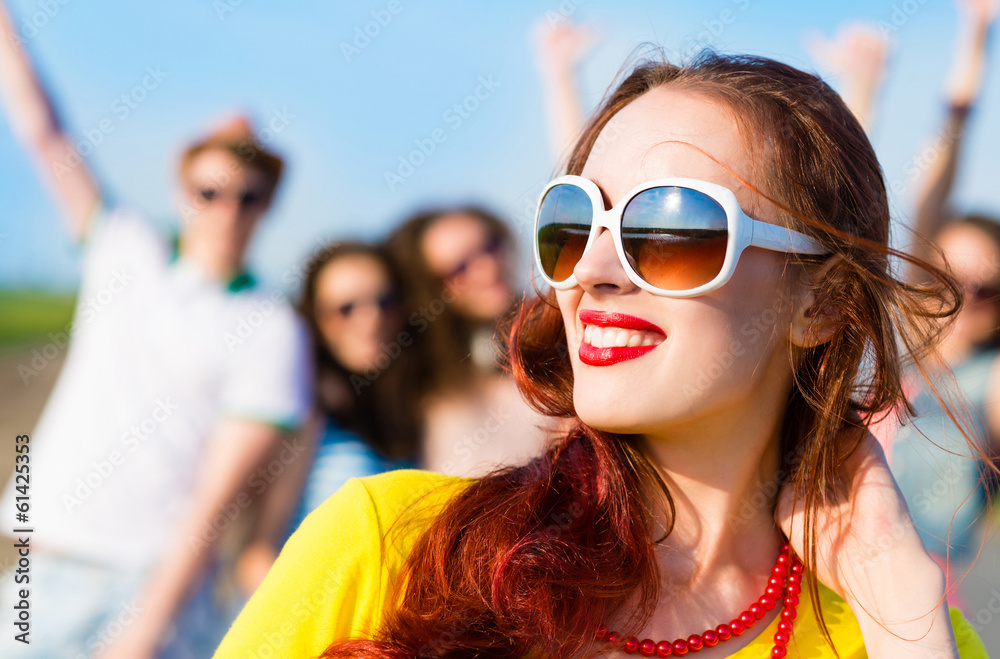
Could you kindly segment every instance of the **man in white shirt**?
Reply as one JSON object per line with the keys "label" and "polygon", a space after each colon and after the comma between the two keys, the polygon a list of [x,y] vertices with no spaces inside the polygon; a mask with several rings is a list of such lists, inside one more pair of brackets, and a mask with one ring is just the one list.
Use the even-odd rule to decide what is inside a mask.
{"label": "man in white shirt", "polygon": [[[242,264],[250,239],[270,204],[281,174],[281,160],[258,144],[247,120],[236,119],[188,149],[181,161],[181,236],[175,248],[135,214],[109,203],[61,127],[25,53],[19,47],[12,21],[0,4],[0,80],[10,123],[39,165],[84,252],[79,303],[65,365],[31,440],[30,524],[32,529],[30,585],[31,617],[30,645],[11,641],[10,625],[18,596],[11,579],[2,583],[3,656],[143,658],[211,652],[211,647],[192,650],[185,628],[174,628],[209,559],[214,541],[251,503],[251,474],[279,458],[309,459],[290,432],[303,422],[311,403],[308,347],[301,324],[282,297],[259,292]],[[15,486],[11,482],[0,501],[4,532],[15,518]]]}

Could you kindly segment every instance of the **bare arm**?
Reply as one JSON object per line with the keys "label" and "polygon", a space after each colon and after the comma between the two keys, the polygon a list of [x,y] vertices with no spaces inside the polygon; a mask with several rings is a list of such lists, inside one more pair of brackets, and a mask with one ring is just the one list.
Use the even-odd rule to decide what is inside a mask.
{"label": "bare arm", "polygon": [[537,25],[535,37],[536,61],[542,82],[544,106],[550,153],[556,162],[562,163],[583,127],[585,118],[580,101],[575,69],[579,61],[592,46],[596,39],[594,28],[575,25],[567,19],[552,23],[547,21]]}
{"label": "bare arm", "polygon": [[88,221],[100,201],[99,188],[90,170],[75,151],[72,142],[63,131],[51,102],[39,80],[4,3],[0,0],[0,91],[13,132],[29,151],[56,200],[62,208],[68,223],[68,230],[76,240],[85,234]]}
{"label": "bare arm", "polygon": [[250,497],[246,491],[250,476],[281,444],[284,433],[272,426],[253,421],[230,419],[219,422],[202,456],[192,505],[179,525],[173,541],[142,590],[139,608],[143,615],[101,657],[105,659],[152,659],[157,643],[183,605],[192,585],[210,556],[216,534],[209,532],[214,518],[226,510],[242,512],[250,505]]}
{"label": "bare arm", "polygon": [[294,512],[299,501],[312,464],[321,426],[319,418],[313,417],[291,440],[292,448],[279,444],[269,457],[283,466],[283,472],[261,495],[260,511],[250,541],[241,553],[236,566],[237,582],[247,595],[252,594],[263,580],[280,551]]}
{"label": "bare arm", "polygon": [[[820,508],[814,520],[817,529],[816,558],[816,576],[845,600],[858,621],[867,655],[873,659],[894,659],[898,657],[937,659],[957,659],[959,655],[945,595],[945,578],[942,570],[927,553],[909,514],[906,504],[890,472],[882,448],[869,432],[858,448],[840,467],[838,495],[830,503]],[[776,518],[798,554],[803,555],[804,509],[801,497],[796,498],[794,485],[786,482],[780,494]]]}
{"label": "bare arm", "polygon": [[916,196],[914,229],[917,234],[917,242],[913,250],[914,255],[924,259],[930,255],[929,245],[923,242],[936,234],[948,214],[948,203],[955,181],[969,110],[978,98],[986,65],[988,35],[997,11],[998,0],[960,0],[959,5],[961,9],[955,55],[945,88],[948,105],[948,115],[943,128],[922,152],[925,156],[921,161],[928,161]]}

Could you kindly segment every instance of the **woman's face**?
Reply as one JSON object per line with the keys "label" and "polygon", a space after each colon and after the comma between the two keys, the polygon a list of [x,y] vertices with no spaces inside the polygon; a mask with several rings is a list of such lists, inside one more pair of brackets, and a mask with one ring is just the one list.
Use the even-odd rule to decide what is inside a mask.
{"label": "woman's face", "polygon": [[314,307],[321,338],[335,359],[350,372],[360,374],[371,368],[380,368],[380,362],[391,357],[383,355],[384,345],[392,341],[402,328],[402,311],[388,274],[380,262],[371,256],[356,254],[338,258],[323,266],[317,277]]}
{"label": "woman's face", "polygon": [[454,297],[452,304],[459,313],[473,320],[486,322],[493,321],[512,304],[513,294],[507,280],[507,260],[506,247],[501,239],[493,234],[483,222],[474,217],[463,214],[450,214],[436,220],[425,232],[422,244],[423,255],[431,272],[443,281]]}
{"label": "woman's face", "polygon": [[1000,261],[1000,250],[987,235],[975,227],[958,223],[949,226],[942,231],[936,240],[955,276],[964,287],[966,300],[950,331],[951,339],[976,344],[989,340],[1000,324]]}
{"label": "woman's face", "polygon": [[[689,299],[670,299],[645,292],[630,282],[617,256],[611,234],[605,229],[574,269],[580,285],[556,295],[564,321],[574,373],[574,401],[578,416],[593,428],[622,433],[669,433],[716,418],[737,425],[744,414],[763,414],[759,406],[763,400],[783,401],[791,381],[788,346],[792,288],[786,284],[798,270],[783,254],[754,247],[746,248],[730,281],[709,294]],[[582,173],[601,188],[609,208],[637,185],[657,178],[682,177],[701,179],[724,185],[735,193],[744,211],[753,218],[778,224],[778,210],[693,146],[699,148],[751,182],[757,169],[728,110],[708,97],[660,87],[641,96],[619,112],[601,134]],[[586,334],[606,347],[616,340],[652,342],[656,347],[636,358],[608,365],[584,364],[578,352]],[[661,330],[644,332],[596,326],[588,330],[580,315],[586,311],[621,313],[643,320]]]}

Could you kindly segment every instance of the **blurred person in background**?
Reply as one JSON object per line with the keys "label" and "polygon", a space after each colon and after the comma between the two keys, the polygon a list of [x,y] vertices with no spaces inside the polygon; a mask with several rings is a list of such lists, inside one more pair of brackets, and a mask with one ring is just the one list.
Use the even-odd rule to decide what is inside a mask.
{"label": "blurred person in background", "polygon": [[413,385],[412,329],[405,328],[407,311],[402,294],[402,276],[383,248],[359,242],[337,242],[321,248],[308,263],[299,307],[312,336],[316,399],[315,411],[307,432],[314,445],[313,460],[296,461],[289,472],[269,490],[264,500],[254,539],[239,561],[238,579],[248,595],[260,584],[288,536],[305,518],[352,477],[362,477],[418,465],[420,429],[417,406],[418,391]]}
{"label": "blurred person in background", "polygon": [[806,35],[805,48],[830,79],[838,84],[842,98],[868,134],[872,132],[879,93],[885,78],[886,68],[892,45],[887,33],[874,24],[862,22],[851,22],[841,26],[832,38],[828,38],[816,30]]}
{"label": "blurred person in background", "polygon": [[[958,214],[952,206],[952,197],[969,117],[979,96],[988,58],[988,38],[998,10],[998,0],[960,0],[956,52],[945,87],[946,121],[905,174],[919,180],[915,207],[913,255],[949,269],[964,288],[965,301],[953,324],[942,337],[930,373],[936,392],[912,366],[904,379],[908,399],[918,416],[904,426],[892,415],[874,429],[886,448],[890,465],[928,552],[946,568],[951,603],[967,608],[958,586],[962,576],[981,546],[981,525],[993,487],[984,464],[1000,454],[1000,220],[981,214]],[[856,26],[842,32],[835,41],[813,50],[826,65],[840,68],[845,87],[851,91],[852,109],[867,127],[872,125],[873,105],[884,77],[886,42],[879,57],[876,30]],[[964,403],[968,413],[958,419],[980,442],[972,447],[944,409],[948,400]],[[909,278],[919,284],[926,274],[913,268]]]}
{"label": "blurred person in background", "polygon": [[[261,293],[243,264],[246,251],[273,198],[282,173],[282,159],[260,146],[246,120],[237,118],[185,149],[179,166],[180,238],[173,246],[142,218],[118,205],[100,186],[63,129],[4,8],[0,4],[0,70],[5,107],[13,130],[35,161],[83,254],[79,303],[65,365],[32,436],[30,501],[31,551],[30,595],[32,623],[29,646],[4,635],[2,656],[134,658],[209,656],[233,616],[212,601],[210,564],[220,525],[226,526],[250,503],[247,482],[251,473],[279,451],[297,451],[288,434],[304,421],[311,399],[306,332],[281,296]],[[11,482],[0,504],[5,519],[14,519],[16,488]],[[15,583],[6,581],[0,593],[3,611],[12,611]],[[89,298],[102,301],[98,311],[83,306]]]}
{"label": "blurred person in background", "polygon": [[554,16],[543,19],[535,26],[533,36],[536,68],[540,76],[544,111],[550,154],[561,167],[580,134],[585,122],[585,116],[580,99],[579,86],[576,69],[582,59],[593,49],[600,39],[599,31],[595,26],[576,24],[568,18]]}
{"label": "blurred person in background", "polygon": [[423,432],[422,465],[429,470],[456,475],[477,475],[499,465],[522,464],[541,453],[552,423],[530,409],[521,397],[511,377],[503,369],[504,347],[497,344],[497,328],[511,310],[515,297],[510,280],[512,235],[505,223],[493,214],[475,207],[423,211],[405,220],[390,236],[386,245],[402,269],[413,311],[408,318],[418,361],[418,379],[412,384],[419,393]]}

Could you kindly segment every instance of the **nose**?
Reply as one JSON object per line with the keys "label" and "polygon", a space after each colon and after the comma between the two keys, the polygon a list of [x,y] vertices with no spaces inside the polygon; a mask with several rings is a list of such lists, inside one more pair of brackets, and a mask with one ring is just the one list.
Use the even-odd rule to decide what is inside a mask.
{"label": "nose", "polygon": [[616,250],[611,232],[607,229],[602,229],[589,250],[585,252],[576,265],[574,269],[578,284],[585,290],[592,294],[609,294],[629,292],[637,288],[629,278],[623,267]]}
{"label": "nose", "polygon": [[223,218],[229,222],[235,223],[241,217],[243,210],[238,200],[227,196],[222,196],[212,201],[211,210],[218,218]]}

